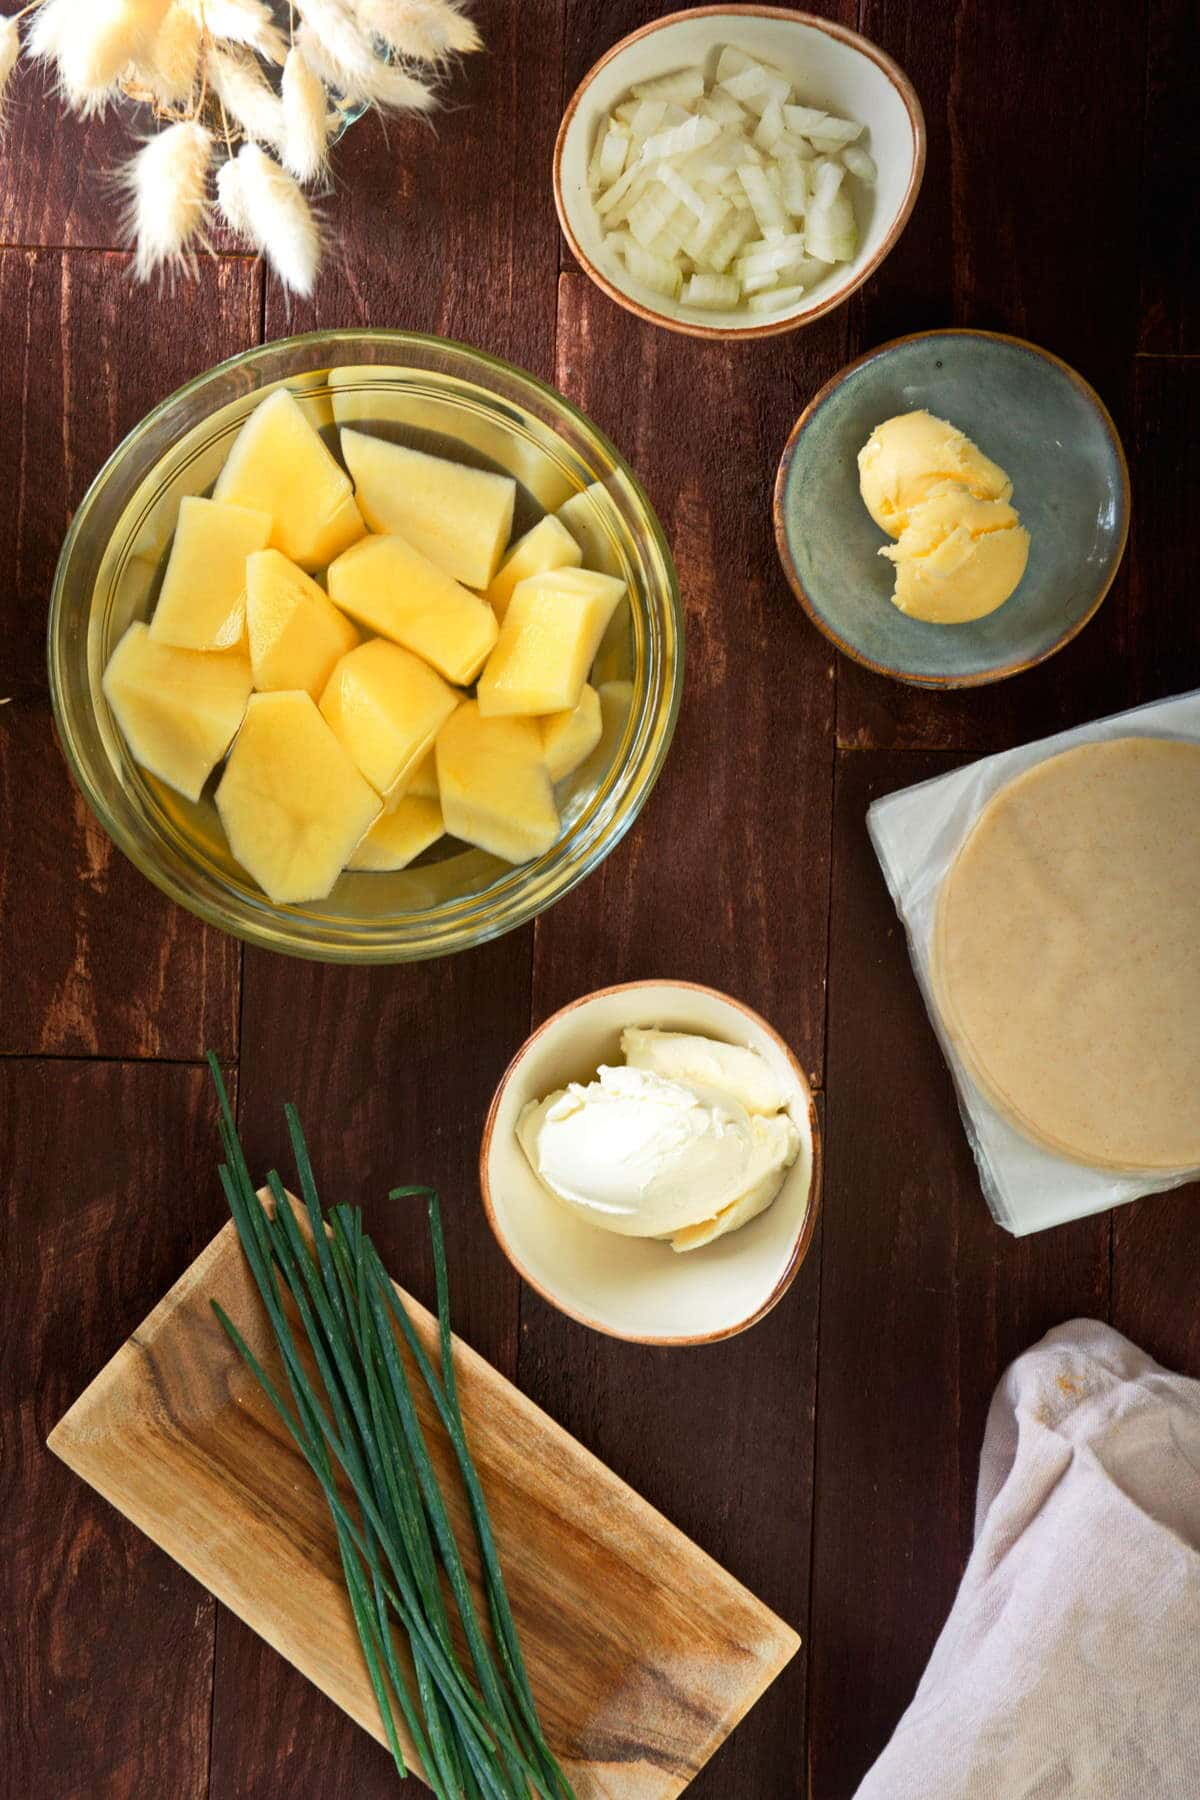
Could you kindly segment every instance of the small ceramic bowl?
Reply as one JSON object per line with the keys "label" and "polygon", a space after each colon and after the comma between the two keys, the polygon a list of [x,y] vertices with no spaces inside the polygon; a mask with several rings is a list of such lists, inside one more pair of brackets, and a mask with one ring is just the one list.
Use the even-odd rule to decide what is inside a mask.
{"label": "small ceramic bowl", "polygon": [[[680,981],[643,981],[612,986],[581,998],[546,1020],[519,1050],[496,1091],[486,1122],[479,1163],[484,1206],[494,1234],[518,1274],[559,1310],[595,1330],[630,1341],[667,1346],[709,1343],[737,1334],[760,1319],[783,1297],[801,1265],[814,1233],[819,1199],[819,1144],[813,1096],[803,1070],[783,1040],[754,1011],[714,990]],[[628,1025],[683,1030],[754,1048],[769,1062],[792,1097],[788,1109],[801,1135],[801,1150],[774,1203],[749,1224],[696,1251],[677,1253],[666,1243],[617,1235],[595,1228],[549,1194],[536,1178],[516,1137],[516,1125],[524,1106],[573,1081],[589,1081],[603,1062],[620,1063],[619,1035]]]}
{"label": "small ceramic bowl", "polygon": [[[564,235],[581,266],[606,294],[642,319],[692,336],[722,339],[755,338],[795,329],[837,308],[880,265],[897,240],[913,209],[923,174],[926,142],[922,108],[910,81],[889,57],[863,37],[829,20],[771,5],[704,6],[655,20],[615,44],[589,71],[570,101],[560,127],[553,162],[555,200]],[[731,44],[790,75],[803,102],[866,124],[865,143],[878,166],[878,180],[869,188],[855,181],[860,246],[854,260],[836,265],[789,310],[778,314],[699,311],[665,299],[630,279],[618,254],[606,246],[588,189],[587,172],[599,124],[636,83],[696,65],[710,72],[720,48]]]}
{"label": "small ceramic bowl", "polygon": [[[950,688],[992,683],[1030,668],[1066,645],[1098,610],[1118,569],[1128,533],[1131,491],[1123,448],[1109,412],[1086,380],[1050,352],[1009,335],[951,328],[900,338],[871,351],[841,371],[816,395],[793,429],[780,462],[773,501],[778,550],[788,580],[809,617],[840,650],[877,673],[920,686]],[[967,624],[937,625],[907,617],[891,604],[895,569],[878,551],[891,540],[874,524],[861,499],[856,456],[876,425],[894,415],[922,408],[955,424],[1010,475],[1014,504],[1031,538],[1027,569],[1015,593],[996,612]]]}

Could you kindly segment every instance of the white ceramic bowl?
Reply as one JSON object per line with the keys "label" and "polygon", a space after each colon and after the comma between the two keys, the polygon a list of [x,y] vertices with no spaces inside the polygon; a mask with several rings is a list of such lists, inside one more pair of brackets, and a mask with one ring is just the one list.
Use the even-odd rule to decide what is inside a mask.
{"label": "white ceramic bowl", "polygon": [[[815,1229],[819,1195],[819,1145],[813,1097],[805,1074],[787,1045],[754,1011],[711,989],[680,981],[622,983],[581,998],[546,1020],[521,1047],[496,1091],[484,1130],[480,1164],[483,1203],[496,1238],[518,1274],[558,1309],[593,1329],[627,1340],[660,1345],[694,1345],[733,1336],[763,1317],[783,1296],[800,1267]],[[801,1135],[801,1150],[774,1204],[750,1223],[698,1250],[681,1254],[660,1242],[614,1235],[592,1226],[547,1192],[531,1170],[515,1133],[524,1106],[573,1080],[590,1080],[601,1062],[620,1062],[620,1031],[629,1026],[685,1030],[754,1048],[766,1058],[791,1095],[788,1109]]]}
{"label": "white ceramic bowl", "polygon": [[[562,229],[579,263],[605,293],[641,318],[679,332],[709,338],[753,338],[794,329],[837,308],[879,266],[897,240],[914,206],[924,170],[926,138],[921,105],[909,79],[887,55],[857,33],[825,19],[772,6],[735,5],[678,12],[649,24],[617,43],[592,67],[570,101],[561,125],[554,154],[554,192]],[[835,266],[791,309],[776,315],[735,311],[698,311],[667,300],[630,279],[617,252],[606,247],[588,189],[587,170],[600,121],[642,81],[697,64],[710,71],[720,47],[730,43],[789,75],[804,103],[866,123],[864,143],[877,163],[878,179],[871,189],[855,181],[860,241],[855,259]]]}

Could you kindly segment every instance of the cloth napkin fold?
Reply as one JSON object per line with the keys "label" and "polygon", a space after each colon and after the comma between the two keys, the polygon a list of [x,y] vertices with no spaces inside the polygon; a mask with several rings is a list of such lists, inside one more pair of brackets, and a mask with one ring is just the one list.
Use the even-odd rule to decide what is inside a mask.
{"label": "cloth napkin fold", "polygon": [[1056,1329],[1009,1368],[992,1402],[982,1454],[973,1549],[956,1601],[914,1699],[888,1746],[857,1792],[861,1800],[1200,1800],[1200,1383],[1165,1371],[1120,1334],[1095,1321],[1079,1320]]}

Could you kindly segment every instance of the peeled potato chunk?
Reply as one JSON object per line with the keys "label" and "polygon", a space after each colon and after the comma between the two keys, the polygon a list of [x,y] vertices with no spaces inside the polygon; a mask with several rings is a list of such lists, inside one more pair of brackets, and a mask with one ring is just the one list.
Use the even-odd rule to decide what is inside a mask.
{"label": "peeled potato chunk", "polygon": [[431,750],[416,768],[405,787],[405,797],[437,800],[439,796],[435,751]]}
{"label": "peeled potato chunk", "polygon": [[555,516],[577,542],[588,567],[619,577],[620,565],[612,542],[601,519],[597,497],[605,492],[601,482],[594,482],[559,505]]}
{"label": "peeled potato chunk", "polygon": [[477,697],[484,716],[547,714],[576,708],[603,635],[626,588],[622,581],[584,569],[561,569],[525,579],[514,589],[497,642],[479,681]]}
{"label": "peeled potato chunk", "polygon": [[498,620],[502,622],[512,593],[518,582],[530,576],[562,567],[581,565],[582,557],[580,546],[565,525],[552,515],[547,515],[516,542],[487,589],[486,597]]}
{"label": "peeled potato chunk", "polygon": [[441,809],[436,800],[405,795],[392,811],[382,813],[354,851],[347,866],[352,870],[397,871],[405,867],[444,834],[444,827]]}
{"label": "peeled potato chunk", "polygon": [[266,512],[187,495],[180,502],[173,544],[150,628],[151,638],[160,643],[198,651],[224,651],[240,644],[245,634],[247,557],[267,544],[273,523]]}
{"label": "peeled potato chunk", "polygon": [[300,903],[326,897],[357,845],[380,812],[379,797],[354,764],[306,692],[253,694],[214,799],[233,854],[274,904]]}
{"label": "peeled potato chunk", "polygon": [[422,657],[451,682],[465,687],[475,680],[497,638],[498,629],[492,609],[400,537],[370,535],[341,556],[329,568],[327,578],[330,600],[364,626]]}
{"label": "peeled potato chunk", "polygon": [[128,628],[110,658],[103,679],[103,690],[135,762],[192,801],[197,800],[212,769],[224,754],[241,723],[251,691],[251,666],[243,648],[217,652],[188,651],[155,642],[146,624],[137,621]]}
{"label": "peeled potato chunk", "polygon": [[485,589],[493,578],[511,534],[516,485],[512,478],[480,470],[349,429],[341,430],[342,453],[355,482],[358,505],[373,531],[400,535],[449,576],[471,588]]}
{"label": "peeled potato chunk", "polygon": [[361,641],[356,627],[330,600],[314,580],[276,549],[262,549],[249,556],[246,563],[246,613],[249,650],[255,688],[260,691],[304,690],[318,700],[337,662]]}
{"label": "peeled potato chunk", "polygon": [[511,863],[523,863],[547,852],[558,837],[560,826],[538,721],[528,718],[484,718],[474,700],[459,706],[440,733],[436,744],[437,770],[444,824],[448,832]]}
{"label": "peeled potato chunk", "polygon": [[433,747],[438,732],[458,704],[461,696],[418,656],[378,637],[349,652],[338,662],[320,699],[320,711],[360,771],[383,798],[386,807],[402,795],[407,779]]}
{"label": "peeled potato chunk", "polygon": [[573,710],[561,712],[542,718],[541,725],[545,757],[552,782],[557,783],[573,772],[589,757],[601,739],[603,724],[600,699],[596,689],[585,683],[579,703]]}
{"label": "peeled potato chunk", "polygon": [[265,511],[272,519],[271,545],[306,570],[320,569],[364,534],[365,526],[353,496],[352,484],[289,390],[280,389],[259,404],[244,422],[214,487],[214,499]]}

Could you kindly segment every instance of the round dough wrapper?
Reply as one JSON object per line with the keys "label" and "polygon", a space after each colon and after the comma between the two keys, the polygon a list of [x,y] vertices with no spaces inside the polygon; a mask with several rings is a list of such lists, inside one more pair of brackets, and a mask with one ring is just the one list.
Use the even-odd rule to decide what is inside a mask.
{"label": "round dough wrapper", "polygon": [[1200,1165],[1200,745],[1167,739],[1128,738],[1080,746],[1036,765],[997,794],[982,811],[944,881],[935,920],[932,965],[934,996],[948,1033],[986,1093],[1018,1128],[1049,1148],[1080,1162],[1126,1172],[1184,1171]]}

